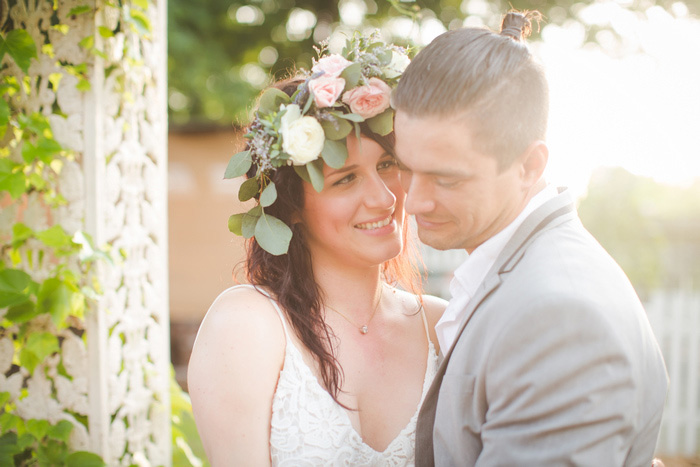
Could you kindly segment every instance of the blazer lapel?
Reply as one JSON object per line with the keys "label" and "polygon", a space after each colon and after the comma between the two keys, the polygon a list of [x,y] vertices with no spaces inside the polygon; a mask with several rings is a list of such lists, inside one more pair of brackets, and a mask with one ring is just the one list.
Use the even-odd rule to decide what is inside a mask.
{"label": "blazer lapel", "polygon": [[574,201],[569,191],[564,188],[559,188],[559,195],[544,204],[527,217],[508,242],[473,297],[469,302],[462,323],[453,343],[441,362],[431,385],[424,399],[419,416],[419,428],[416,435],[416,465],[425,466],[434,466],[434,459],[432,449],[432,435],[440,386],[453,351],[458,341],[474,314],[485,299],[499,287],[507,274],[513,269],[537,234],[546,229],[551,228],[575,217]]}

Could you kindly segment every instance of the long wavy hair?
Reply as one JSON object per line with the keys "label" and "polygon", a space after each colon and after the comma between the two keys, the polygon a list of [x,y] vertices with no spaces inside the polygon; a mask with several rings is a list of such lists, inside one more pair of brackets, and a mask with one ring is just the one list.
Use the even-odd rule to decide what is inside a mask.
{"label": "long wavy hair", "polygon": [[[342,369],[336,357],[333,332],[323,319],[323,292],[315,281],[311,256],[307,243],[303,224],[293,221],[294,215],[304,209],[304,197],[303,182],[291,166],[277,168],[270,176],[278,191],[277,200],[265,211],[285,222],[292,230],[293,234],[287,254],[276,256],[265,251],[251,238],[246,244],[247,257],[245,267],[248,280],[253,284],[264,288],[273,294],[296,334],[317,361],[324,386],[336,401],[342,382]],[[413,237],[409,232],[409,224],[406,218],[403,227],[403,248],[399,255],[381,265],[382,279],[388,283],[412,292],[420,297],[421,289],[420,257]],[[390,154],[394,154],[394,132],[386,136],[376,134],[365,124],[360,124],[361,134],[377,142]],[[303,80],[297,78],[278,82],[274,86],[291,96]]]}

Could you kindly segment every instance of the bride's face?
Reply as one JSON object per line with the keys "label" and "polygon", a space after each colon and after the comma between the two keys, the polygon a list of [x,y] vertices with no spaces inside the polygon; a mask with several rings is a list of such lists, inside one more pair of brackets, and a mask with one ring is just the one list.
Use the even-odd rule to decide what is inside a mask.
{"label": "bride's face", "polygon": [[314,261],[324,260],[345,265],[378,265],[398,255],[402,248],[402,239],[405,193],[401,187],[397,165],[393,156],[385,151],[376,141],[363,136],[360,141],[350,135],[347,139],[348,157],[344,166],[337,170],[324,165],[324,189],[318,194],[309,183],[304,183],[304,208],[301,213],[301,219],[305,226],[307,242]]}

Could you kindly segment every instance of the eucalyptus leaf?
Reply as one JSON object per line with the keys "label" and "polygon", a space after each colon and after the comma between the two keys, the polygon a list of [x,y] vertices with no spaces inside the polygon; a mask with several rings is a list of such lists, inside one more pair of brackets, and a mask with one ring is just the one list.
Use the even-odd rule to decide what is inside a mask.
{"label": "eucalyptus leaf", "polygon": [[279,111],[280,105],[283,104],[291,103],[291,98],[285,93],[279,89],[272,87],[266,90],[260,98],[258,106],[258,111],[264,114],[266,114]]}
{"label": "eucalyptus leaf", "polygon": [[348,156],[347,146],[345,140],[339,141],[333,141],[326,139],[322,152],[322,157],[326,164],[335,169],[341,168],[345,163]]}
{"label": "eucalyptus leaf", "polygon": [[384,66],[388,65],[391,61],[392,57],[392,51],[389,49],[387,49],[377,54],[376,55],[382,65]]}
{"label": "eucalyptus leaf", "polygon": [[262,214],[262,207],[258,205],[254,207],[244,214],[241,225],[241,231],[244,238],[252,238],[255,234],[255,227],[258,220]]}
{"label": "eucalyptus leaf", "polygon": [[255,228],[255,239],[261,247],[273,255],[277,256],[287,253],[290,240],[292,236],[292,231],[285,223],[273,216],[263,214],[259,219]]}
{"label": "eucalyptus leaf", "polygon": [[388,135],[393,129],[393,123],[394,111],[390,108],[380,114],[367,120],[367,124],[373,132],[379,135],[384,136]]}
{"label": "eucalyptus leaf", "polygon": [[360,62],[347,66],[342,72],[340,76],[341,78],[345,79],[346,84],[344,89],[347,91],[357,86],[359,83],[362,76],[362,70]]}
{"label": "eucalyptus leaf", "polygon": [[306,165],[311,181],[312,186],[317,192],[321,192],[323,188],[324,184],[323,165],[323,160],[319,159],[311,162]]}
{"label": "eucalyptus leaf", "polygon": [[258,177],[254,177],[246,180],[242,183],[239,190],[238,197],[241,202],[244,202],[249,200],[259,193],[259,182]]}
{"label": "eucalyptus leaf", "polygon": [[337,117],[354,122],[362,122],[366,120],[363,117],[358,114],[352,113],[346,113],[334,111],[335,112],[331,112],[331,114]]}
{"label": "eucalyptus leaf", "polygon": [[243,151],[238,153],[231,157],[228,164],[224,175],[224,179],[229,179],[238,177],[243,175],[247,173],[250,168],[252,164],[252,159],[249,151]]}
{"label": "eucalyptus leaf", "polygon": [[243,217],[247,214],[243,213],[239,213],[230,216],[228,221],[228,225],[229,231],[235,234],[235,235],[242,236],[242,225]]}
{"label": "eucalyptus leaf", "polygon": [[277,191],[274,183],[270,182],[263,191],[260,196],[260,205],[264,207],[269,206],[274,203],[277,198]]}
{"label": "eucalyptus leaf", "polygon": [[326,121],[320,122],[324,132],[326,139],[335,140],[340,140],[345,138],[352,130],[352,125],[349,121],[341,119],[335,118],[334,121]]}
{"label": "eucalyptus leaf", "polygon": [[294,169],[297,174],[305,181],[309,183],[311,183],[311,179],[308,172],[306,165],[298,166],[300,165],[293,165]]}

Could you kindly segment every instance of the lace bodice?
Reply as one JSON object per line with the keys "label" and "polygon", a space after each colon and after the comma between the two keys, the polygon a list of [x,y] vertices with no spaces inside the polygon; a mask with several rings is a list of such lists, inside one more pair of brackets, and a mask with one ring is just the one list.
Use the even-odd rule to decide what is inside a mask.
{"label": "lace bodice", "polygon": [[433,344],[429,339],[428,359],[420,402],[409,422],[383,452],[376,451],[365,443],[353,427],[344,409],[336,403],[330,395],[320,384],[304,360],[301,353],[289,337],[285,318],[276,303],[272,301],[282,321],[286,337],[285,359],[273,400],[271,425],[270,446],[272,465],[289,467],[306,466],[414,466],[415,436],[418,411],[437,369],[437,355]]}

